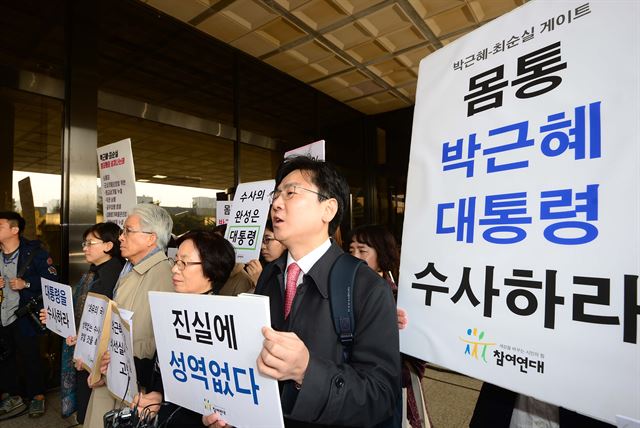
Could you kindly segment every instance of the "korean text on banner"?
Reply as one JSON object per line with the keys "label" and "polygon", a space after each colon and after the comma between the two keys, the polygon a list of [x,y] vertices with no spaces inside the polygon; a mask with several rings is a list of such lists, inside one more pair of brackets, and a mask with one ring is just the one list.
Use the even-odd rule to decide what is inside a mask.
{"label": "korean text on banner", "polygon": [[133,400],[133,398],[138,392],[136,371],[134,362],[132,340],[132,327],[128,321],[133,314],[129,311],[119,310],[115,302],[111,301],[111,327],[108,351],[110,358],[106,377],[106,381],[109,392],[116,398],[130,404]]}
{"label": "korean text on banner", "polygon": [[47,321],[46,325],[48,329],[64,338],[71,336],[76,336],[76,329],[72,296],[72,291],[70,286],[42,278],[42,286],[43,304],[47,314]]}
{"label": "korean text on banner", "polygon": [[305,156],[310,157],[314,159],[324,161],[325,159],[325,140],[321,140],[314,142],[298,148],[285,152],[284,157],[285,159],[289,157],[296,156]]}
{"label": "korean text on banner", "polygon": [[233,246],[236,252],[236,263],[246,263],[259,257],[264,230],[270,206],[269,201],[269,193],[274,190],[275,180],[266,180],[257,182],[243,183],[238,186],[233,201],[231,215],[226,230],[225,237]]}
{"label": "korean text on banner", "polygon": [[232,205],[232,201],[216,201],[216,225],[223,225],[228,223],[231,215]]}
{"label": "korean text on banner", "polygon": [[241,427],[283,427],[283,419],[277,381],[262,375],[257,371],[256,362],[264,339],[261,332],[261,327],[270,325],[268,297],[243,295],[236,297],[150,292],[149,297],[159,362],[166,400],[204,415],[218,412],[230,425]]}
{"label": "korean text on banner", "polygon": [[[537,0],[528,3],[461,38],[425,58],[420,65],[409,168],[398,305],[406,309],[412,322],[401,333],[401,351],[501,386],[615,424],[616,414],[640,420],[640,348],[638,341],[640,250],[640,96],[640,3],[624,1],[559,1]],[[616,29],[605,33],[593,31],[595,27]]]}
{"label": "korean text on banner", "polygon": [[130,139],[125,139],[118,142],[98,148],[97,152],[103,202],[103,213],[105,222],[114,222],[122,228],[128,214],[137,202],[135,186],[135,173]]}
{"label": "korean text on banner", "polygon": [[83,366],[87,371],[91,372],[95,365],[98,348],[104,322],[109,306],[109,299],[100,294],[89,292],[86,299],[77,336],[77,340],[74,351],[73,359],[81,361]]}

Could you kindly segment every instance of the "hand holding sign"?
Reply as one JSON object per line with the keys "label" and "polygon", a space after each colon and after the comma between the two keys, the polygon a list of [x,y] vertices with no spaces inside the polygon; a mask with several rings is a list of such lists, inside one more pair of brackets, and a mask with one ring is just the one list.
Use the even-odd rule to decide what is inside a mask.
{"label": "hand holding sign", "polygon": [[227,426],[226,422],[225,422],[217,412],[216,412],[209,415],[203,416],[202,421],[203,425],[204,425],[209,428],[222,428]]}
{"label": "hand holding sign", "polygon": [[262,333],[265,338],[262,350],[259,355],[257,362],[257,366],[260,373],[274,378],[278,380],[293,380],[301,385],[309,362],[309,352],[304,343],[295,333],[289,332],[279,332],[267,327],[262,327]]}

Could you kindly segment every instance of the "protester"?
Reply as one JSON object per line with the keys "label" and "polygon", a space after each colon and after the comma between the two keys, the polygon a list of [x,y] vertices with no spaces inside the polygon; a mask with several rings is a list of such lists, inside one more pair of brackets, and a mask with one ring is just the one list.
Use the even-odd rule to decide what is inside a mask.
{"label": "protester", "polygon": [[[217,294],[229,296],[236,296],[242,293],[248,293],[255,289],[255,283],[250,276],[245,270],[245,265],[242,263],[236,263],[233,270],[230,275],[229,278]],[[224,237],[227,225],[218,225],[214,228],[214,232]]]}
{"label": "protester", "polygon": [[[268,219],[266,224],[261,247],[261,258],[266,263],[270,263],[278,258],[286,251],[286,247],[276,239],[273,230],[272,220]],[[250,276],[253,282],[257,284],[260,275],[263,269],[262,263],[258,260],[253,260],[247,264],[245,269]]]}
{"label": "protester", "polygon": [[400,258],[399,248],[393,235],[381,225],[365,225],[354,229],[351,234],[351,239],[349,247],[350,254],[365,261],[367,265],[385,279],[396,296],[397,292],[397,286],[395,281],[398,277]]}
{"label": "protester", "polygon": [[[42,297],[41,277],[52,280],[57,280],[57,272],[47,251],[42,248],[40,241],[27,240],[22,235],[25,228],[25,221],[17,212],[0,212],[0,244],[2,248],[2,261],[0,265],[0,339],[8,349],[4,353],[4,360],[0,362],[0,391],[4,391],[0,403],[0,416],[24,407],[19,381],[18,358],[22,362],[23,372],[26,388],[26,396],[30,401],[28,413],[30,417],[41,417],[45,411],[45,387],[43,371],[43,363],[40,357],[37,337],[38,329],[28,312],[36,316],[42,304],[33,300]],[[26,313],[17,317],[17,311]]]}
{"label": "protester", "polygon": [[[117,224],[109,222],[94,224],[83,233],[82,249],[86,260],[90,265],[88,270],[73,289],[74,312],[76,328],[78,331],[86,299],[89,292],[103,295],[111,300],[113,294],[113,290],[124,264],[120,251],[120,245],[119,238],[121,230]],[[79,360],[73,361],[74,348],[77,341],[77,336],[68,336],[64,342],[61,358],[61,382],[62,416],[66,418],[75,411],[78,423],[83,425],[91,393],[88,383],[89,374],[82,366],[83,362]],[[43,308],[40,313],[40,321],[46,325],[46,313]]]}
{"label": "protester", "polygon": [[[386,280],[393,293],[397,296],[397,286],[394,279],[398,277],[400,258],[399,248],[394,237],[387,229],[380,225],[365,225],[356,228],[352,231],[349,249],[352,255],[363,260],[375,271]],[[403,387],[406,391],[406,400],[398,405],[397,410],[398,414],[406,415],[406,421],[412,428],[431,427],[421,383],[426,367],[426,363],[418,359],[403,354],[402,361]],[[399,308],[397,312],[398,320],[398,328],[405,328],[408,321],[405,311]]]}
{"label": "protester", "polygon": [[[293,157],[285,160],[278,170],[275,189],[271,196],[272,201],[271,214],[276,238],[287,247],[287,252],[267,267],[260,278],[255,293],[269,296],[272,328],[263,327],[264,344],[257,361],[258,371],[279,381],[283,414],[287,427],[343,426],[373,426],[391,419],[400,391],[400,359],[396,311],[391,290],[375,272],[363,265],[358,268],[353,289],[353,304],[355,316],[355,336],[349,359],[345,360],[332,318],[328,292],[329,271],[342,250],[328,239],[336,229],[347,206],[349,190],[344,178],[329,164],[306,157]],[[222,426],[226,424],[218,413],[203,417],[204,424]]]}
{"label": "protester", "polygon": [[[152,204],[137,204],[126,220],[119,239],[122,256],[127,259],[113,292],[113,299],[119,307],[134,312],[133,333],[133,352],[137,379],[143,388],[149,387],[153,368],[153,358],[156,348],[153,331],[148,296],[148,291],[173,291],[171,279],[171,264],[165,254],[173,223],[168,213],[160,207]],[[85,420],[85,426],[90,428],[103,427],[104,414],[115,407],[117,403],[104,386],[94,385]],[[103,357],[108,363],[108,352]]]}
{"label": "protester", "polygon": [[[227,280],[235,264],[235,252],[233,246],[226,240],[216,233],[204,231],[192,231],[182,236],[178,241],[179,246],[172,270],[172,278],[174,290],[179,293],[202,294],[208,295],[217,294]],[[165,405],[159,410],[158,425],[170,427],[202,427],[201,415],[187,409],[180,408],[175,405]],[[140,413],[145,409],[154,412],[158,412],[158,407],[153,404],[163,403],[163,388],[160,371],[155,369],[152,392],[134,397],[133,408],[136,404]]]}

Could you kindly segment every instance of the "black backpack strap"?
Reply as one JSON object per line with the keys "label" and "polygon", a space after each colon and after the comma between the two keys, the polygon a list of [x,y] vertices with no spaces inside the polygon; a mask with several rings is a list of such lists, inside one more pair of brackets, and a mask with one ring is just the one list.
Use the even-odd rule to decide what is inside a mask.
{"label": "black backpack strap", "polygon": [[351,355],[351,347],[354,341],[355,323],[353,307],[353,288],[355,284],[356,273],[360,265],[364,263],[363,261],[346,253],[342,253],[336,260],[331,268],[329,280],[329,297],[334,325],[337,335],[343,347],[343,361],[348,362]]}
{"label": "black backpack strap", "polygon": [[39,245],[38,247],[34,247],[25,262],[21,267],[19,271],[16,273],[16,277],[21,279],[26,272],[32,262],[34,258],[42,249]]}

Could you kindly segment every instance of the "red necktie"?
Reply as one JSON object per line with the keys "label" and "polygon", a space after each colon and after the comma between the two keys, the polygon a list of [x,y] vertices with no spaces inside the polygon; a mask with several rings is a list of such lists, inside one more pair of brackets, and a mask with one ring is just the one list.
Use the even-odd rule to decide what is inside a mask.
{"label": "red necktie", "polygon": [[287,318],[290,312],[293,301],[296,293],[297,287],[297,282],[299,274],[301,269],[296,263],[292,263],[287,270],[287,277],[285,293],[284,314],[285,319]]}

